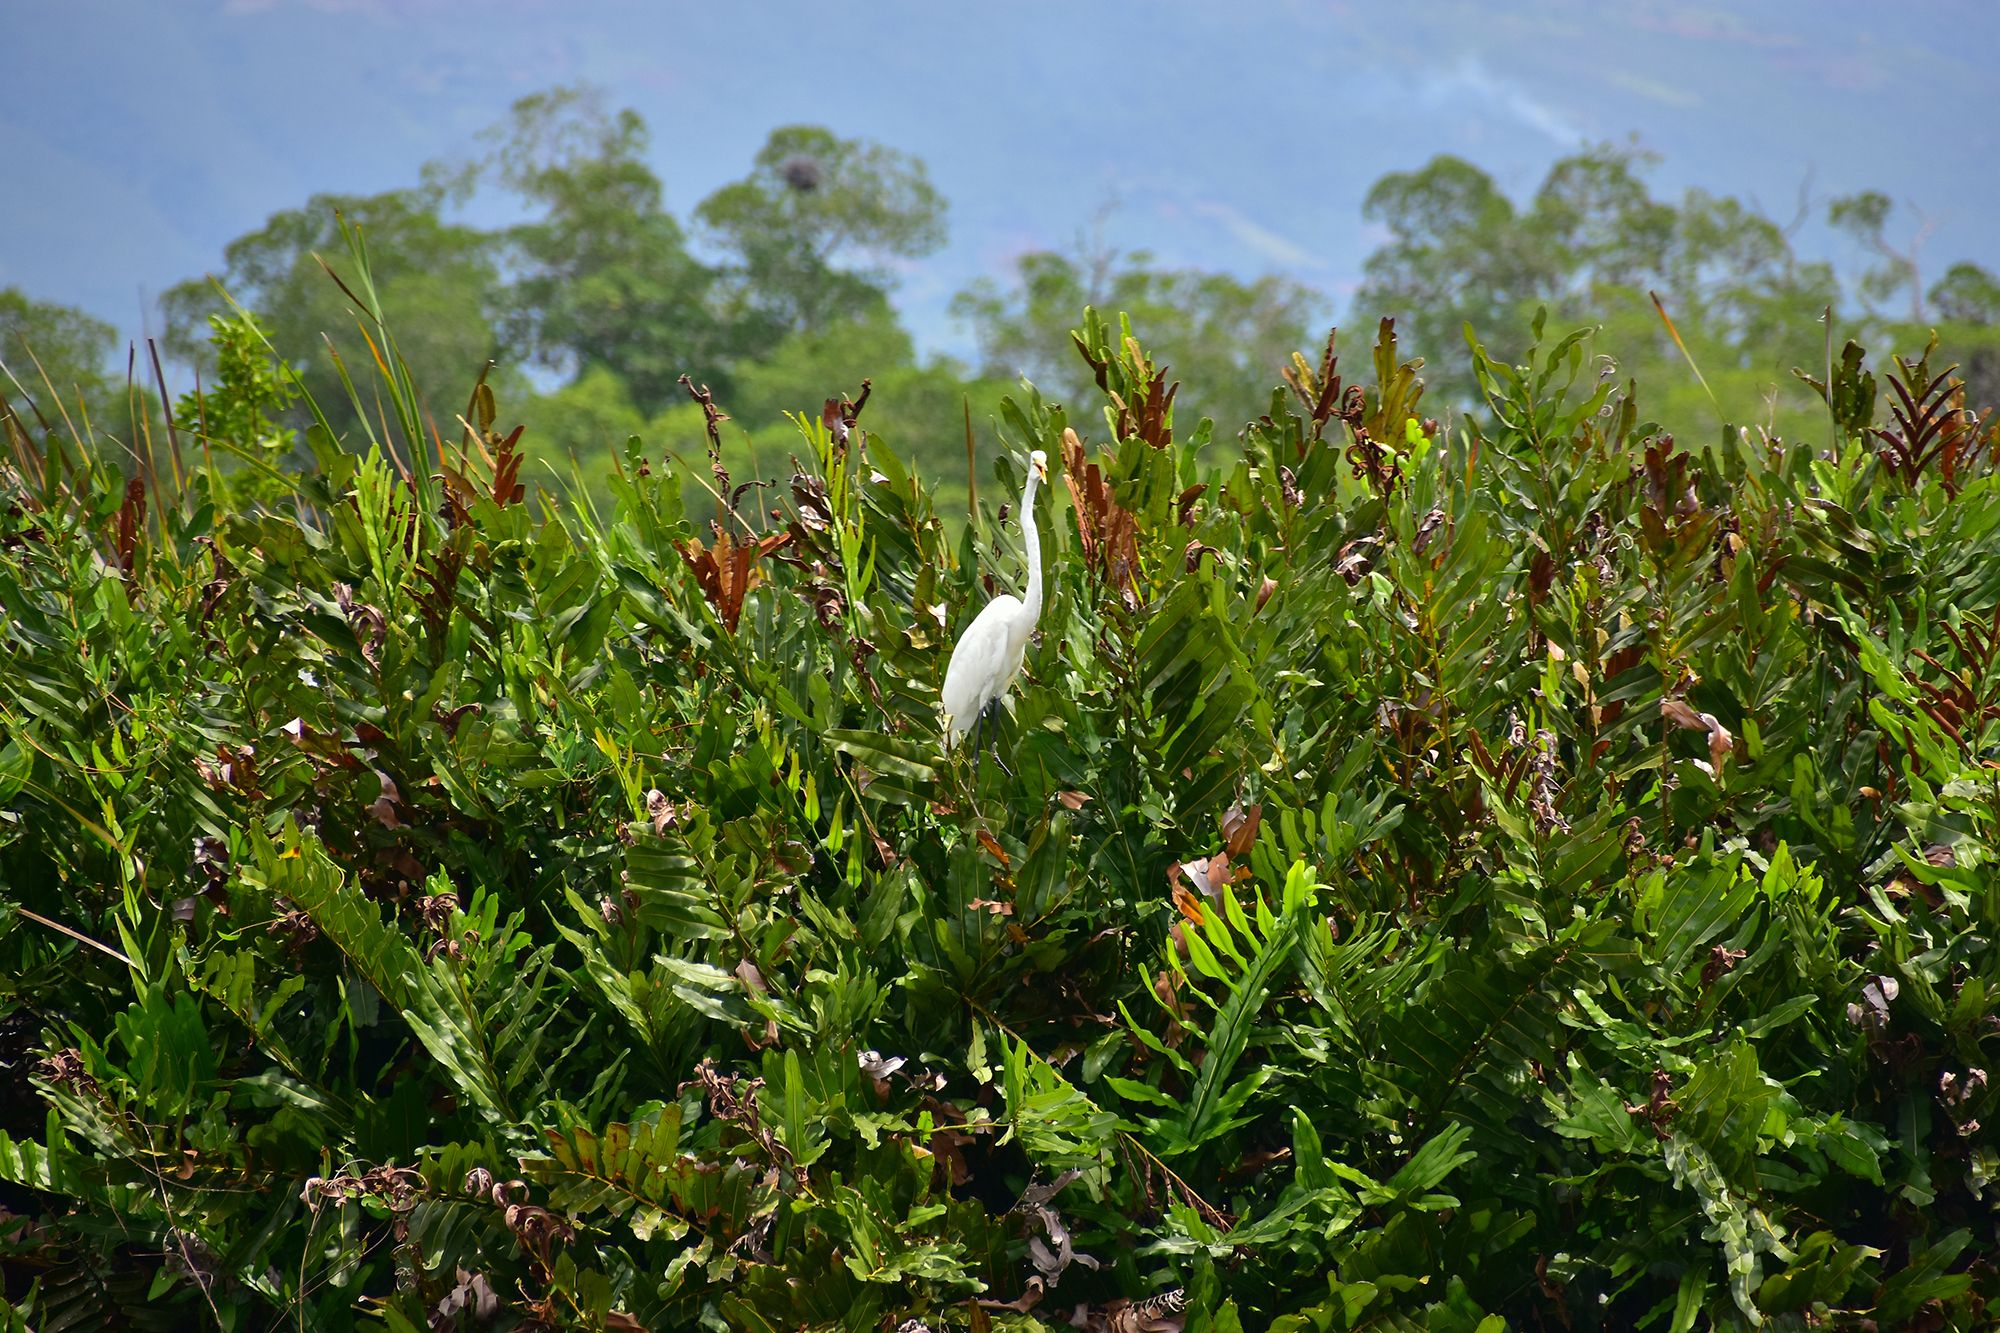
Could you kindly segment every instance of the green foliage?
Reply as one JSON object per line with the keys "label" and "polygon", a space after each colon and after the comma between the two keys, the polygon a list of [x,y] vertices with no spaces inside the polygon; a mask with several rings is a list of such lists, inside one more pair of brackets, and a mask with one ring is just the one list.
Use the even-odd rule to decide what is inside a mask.
{"label": "green foliage", "polygon": [[239,450],[258,451],[280,461],[297,443],[297,432],[279,424],[277,418],[298,398],[298,390],[268,351],[268,336],[253,314],[243,311],[232,317],[212,314],[210,343],[215,361],[215,381],[202,392],[183,395],[174,412],[179,429]]}
{"label": "green foliage", "polygon": [[71,410],[109,420],[116,390],[105,368],[118,338],[114,327],[77,309],[33,299],[15,286],[0,290],[0,381],[25,430],[39,425],[37,433],[55,433]]}
{"label": "green foliage", "polygon": [[[1691,354],[1729,416],[1801,434],[1813,419],[1788,378],[1791,367],[1822,365],[1822,311],[1841,302],[1832,267],[1800,259],[1785,228],[1739,200],[1690,189],[1678,204],[1654,199],[1640,175],[1646,159],[1635,150],[1604,144],[1555,162],[1527,207],[1517,206],[1483,170],[1460,159],[1442,155],[1418,171],[1389,174],[1371,188],[1364,214],[1388,227],[1391,237],[1365,262],[1366,279],[1355,298],[1356,314],[1394,313],[1414,346],[1433,358],[1457,345],[1467,323],[1487,334],[1520,329],[1537,305],[1548,305],[1568,322],[1603,324],[1605,349],[1650,386],[1651,407],[1665,419],[1714,421],[1716,409],[1685,372],[1679,340]],[[1435,376],[1434,391],[1448,403],[1478,402],[1478,387],[1451,365]],[[1649,295],[1657,291],[1679,332],[1666,329]],[[1500,349],[1512,360],[1520,351],[1511,341]]]}
{"label": "green foliage", "polygon": [[788,415],[821,402],[830,393],[857,394],[864,378],[872,383],[865,417],[872,436],[883,437],[902,459],[928,479],[950,479],[937,491],[941,509],[955,496],[962,510],[968,477],[965,441],[968,415],[976,427],[976,457],[989,465],[995,452],[988,427],[1010,385],[970,379],[958,365],[941,358],[920,364],[911,340],[885,302],[860,317],[819,331],[793,334],[775,346],[764,359],[739,371],[729,405],[736,420],[754,426],[755,457],[732,457],[732,467],[744,476],[770,474],[773,462],[798,450],[798,432]]}
{"label": "green foliage", "polygon": [[863,140],[842,139],[820,126],[789,126],[773,130],[757,154],[751,175],[708,196],[696,209],[696,219],[717,244],[730,253],[740,298],[736,318],[755,320],[780,333],[821,332],[838,321],[866,316],[891,283],[886,260],[926,256],[944,245],[946,202],[931,183],[925,163],[907,154]]}
{"label": "green foliage", "polygon": [[[531,504],[492,383],[436,388],[470,404],[460,429],[434,431],[368,254],[353,234],[341,269],[376,379],[334,378],[355,423],[344,444],[306,375],[306,455],[287,495],[245,505],[203,469],[167,494],[17,439],[0,479],[0,1035],[13,1078],[0,1102],[0,1298],[33,1327],[763,1329],[1062,1328],[1338,1329],[1985,1327],[1999,1294],[1983,1243],[1992,1219],[2000,709],[2000,479],[1941,362],[1842,358],[1806,441],[1755,427],[1670,435],[1622,377],[1535,319],[1518,358],[1471,351],[1478,406],[1449,429],[1388,320],[1360,376],[1301,358],[1233,446],[1184,408],[1132,324],[1087,313],[1074,338],[1091,392],[1055,406],[1028,384],[996,405],[1001,444],[963,530],[854,402],[801,415],[783,491],[729,485],[727,464],[629,439],[603,498]],[[1018,571],[1020,462],[1035,447],[1061,463],[1039,500],[1049,588],[1037,638],[980,754],[942,750],[936,690],[957,631]],[[242,322],[228,330],[230,413],[278,411]]]}
{"label": "green foliage", "polygon": [[[237,302],[250,311],[299,376],[300,388],[327,416],[327,427],[355,447],[377,422],[384,404],[376,395],[350,401],[347,384],[372,384],[377,358],[387,353],[370,339],[375,315],[386,315],[399,332],[401,354],[414,371],[414,383],[439,389],[460,384],[498,352],[494,297],[500,284],[493,237],[444,217],[445,190],[428,184],[368,196],[316,195],[302,207],[276,212],[263,227],[229,243],[220,275],[178,283],[160,299],[168,326],[163,346],[212,381],[223,371],[212,319],[240,314]],[[349,234],[365,234],[381,294],[370,297],[353,290],[355,271],[343,261]],[[450,423],[465,404],[454,392],[420,406],[441,423]],[[304,429],[311,420],[297,416],[284,424]],[[330,266],[347,285],[327,280]]]}
{"label": "green foliage", "polygon": [[679,374],[720,382],[730,360],[724,327],[709,298],[716,276],[688,253],[681,224],[664,208],[661,180],[643,162],[649,139],[643,122],[629,108],[611,116],[584,90],[566,89],[525,97],[514,104],[508,121],[487,133],[492,152],[485,170],[541,215],[504,232],[505,244],[517,263],[503,300],[502,324],[512,343],[551,367],[584,377],[606,373],[616,378],[643,411],[660,412],[676,395]]}
{"label": "green foliage", "polygon": [[989,377],[1028,376],[1046,393],[1069,402],[1085,402],[1093,381],[1088,369],[1076,360],[1068,333],[1078,311],[1086,305],[1125,311],[1148,335],[1149,345],[1187,387],[1184,400],[1193,414],[1212,417],[1228,436],[1265,412],[1272,371],[1306,341],[1320,302],[1317,292],[1275,275],[1246,283],[1225,273],[1156,269],[1147,253],[1072,256],[1038,251],[1017,260],[1015,287],[1006,291],[990,279],[980,280],[954,298],[952,312],[974,328]]}

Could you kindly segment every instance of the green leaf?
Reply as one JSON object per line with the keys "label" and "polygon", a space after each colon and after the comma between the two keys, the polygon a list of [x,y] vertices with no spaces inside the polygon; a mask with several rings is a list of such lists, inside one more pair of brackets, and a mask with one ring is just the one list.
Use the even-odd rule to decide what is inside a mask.
{"label": "green leaf", "polygon": [[[1302,935],[1317,885],[1310,870],[1302,862],[1293,864],[1283,888],[1282,914],[1259,935],[1237,909],[1237,929],[1256,946],[1240,975],[1226,977],[1229,991],[1206,1038],[1206,1055],[1178,1126],[1176,1151],[1188,1151],[1242,1123],[1239,1111],[1263,1080],[1263,1071],[1233,1082],[1231,1076],[1250,1044],[1253,1030],[1274,981]],[[1211,938],[1228,939],[1218,920],[1207,932]],[[1212,961],[1207,964],[1214,974],[1223,975],[1221,965]]]}
{"label": "green leaf", "polygon": [[[493,1013],[482,1011],[442,959],[427,964],[408,938],[384,922],[375,906],[349,884],[318,841],[289,827],[282,850],[266,839],[255,844],[259,863],[270,888],[297,905],[362,976],[394,1007],[455,1087],[495,1123],[511,1123],[519,1119],[513,1103],[517,1090],[497,1066],[497,1037],[519,1037],[530,1055],[539,1032],[523,1032],[521,1018],[496,1028]],[[540,991],[540,978],[531,972],[519,981],[516,1015],[531,1011]]]}
{"label": "green leaf", "polygon": [[550,1188],[550,1204],[582,1223],[601,1227],[609,1220],[622,1221],[637,1241],[644,1242],[658,1234],[677,1239],[689,1229],[676,1195],[677,1187],[684,1189],[687,1168],[678,1153],[682,1111],[676,1103],[657,1104],[629,1123],[610,1123],[600,1133],[574,1121],[544,1130],[546,1151],[523,1156],[522,1170]]}

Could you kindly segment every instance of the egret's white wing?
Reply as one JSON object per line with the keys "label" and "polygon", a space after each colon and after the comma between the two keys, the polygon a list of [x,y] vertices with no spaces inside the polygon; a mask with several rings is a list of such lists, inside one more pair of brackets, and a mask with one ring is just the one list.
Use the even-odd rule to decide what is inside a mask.
{"label": "egret's white wing", "polygon": [[1026,613],[1021,600],[1010,594],[1000,594],[985,606],[962,634],[948,663],[941,694],[944,711],[948,716],[948,740],[954,743],[968,731],[981,711],[1004,691],[1018,667],[1019,657],[1011,627]]}

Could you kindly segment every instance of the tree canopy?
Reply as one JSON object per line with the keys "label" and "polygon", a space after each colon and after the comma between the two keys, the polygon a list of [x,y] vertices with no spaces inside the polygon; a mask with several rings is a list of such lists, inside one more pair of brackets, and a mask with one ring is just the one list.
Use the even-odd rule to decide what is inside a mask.
{"label": "tree canopy", "polygon": [[73,407],[80,407],[106,424],[116,419],[111,409],[116,388],[107,368],[118,341],[115,327],[74,307],[33,299],[17,287],[0,288],[0,362],[7,378],[5,397],[15,407],[24,430],[32,425],[38,432],[53,430]]}
{"label": "tree canopy", "polygon": [[[972,408],[975,457],[991,458],[999,391],[1025,375],[1059,402],[1088,398],[1094,374],[1074,356],[1068,330],[1083,305],[1126,311],[1185,387],[1182,405],[1230,436],[1264,414],[1290,355],[1317,342],[1328,299],[1292,278],[1173,267],[1102,242],[1030,253],[959,292],[949,308],[979,348],[976,368],[921,353],[894,306],[897,272],[943,245],[948,211],[923,162],[894,148],[804,124],[772,130],[741,179],[673,208],[644,120],[588,88],[559,88],[521,98],[463,160],[432,164],[416,184],[371,196],[318,195],[228,245],[215,281],[191,280],[166,294],[167,350],[214,379],[211,316],[228,314],[225,289],[287,354],[336,433],[360,439],[380,426],[381,401],[345,391],[378,352],[362,334],[380,314],[437,429],[452,430],[481,374],[520,409],[528,455],[600,479],[627,437],[667,432],[678,449],[703,449],[706,430],[679,380],[707,386],[732,419],[722,439],[732,467],[782,460],[788,412],[817,413],[829,397],[858,394],[863,364],[875,391],[873,422],[927,474],[956,488],[965,478],[965,415]],[[1447,416],[1479,399],[1465,329],[1501,348],[1545,305],[1557,320],[1599,326],[1623,373],[1647,378],[1659,407],[1692,419],[1754,418],[1782,434],[1812,431],[1816,399],[1792,369],[1819,366],[1849,335],[1918,346],[1934,325],[1975,402],[2000,397],[2000,280],[1977,264],[1928,265],[1923,218],[1910,225],[1888,197],[1870,191],[1813,205],[1782,222],[1743,200],[1693,188],[1669,200],[1648,185],[1649,157],[1632,147],[1606,143],[1557,159],[1533,193],[1513,199],[1478,165],[1449,155],[1381,178],[1367,194],[1363,215],[1387,233],[1364,265],[1350,324],[1394,314],[1403,344],[1423,356],[1431,400]],[[78,344],[75,314],[36,306],[54,362],[107,403],[106,343]],[[1798,225],[1818,206],[1850,248],[1840,264],[1798,252]],[[373,255],[374,292],[355,293],[342,232],[358,228]],[[313,424],[296,405],[279,413],[300,437]],[[479,216],[518,215],[503,226],[473,225],[472,201]]]}
{"label": "tree canopy", "polygon": [[615,376],[641,411],[660,412],[676,398],[681,373],[725,385],[734,333],[712,300],[718,274],[689,253],[683,227],[664,206],[662,183],[645,161],[649,138],[642,120],[630,109],[608,115],[596,99],[579,90],[560,90],[517,101],[508,121],[488,132],[492,153],[485,166],[491,181],[513,192],[539,215],[502,233],[511,278],[503,299],[503,328],[515,347],[529,352],[544,366],[576,379],[601,371]]}
{"label": "tree canopy", "polygon": [[1222,272],[1159,269],[1146,252],[1120,254],[1101,250],[1091,253],[1032,252],[1018,260],[1011,288],[986,278],[955,297],[952,312],[971,325],[978,339],[986,374],[995,378],[1027,376],[1047,393],[1069,401],[1084,401],[1094,386],[1089,370],[1077,357],[1069,332],[1077,311],[1088,305],[1124,311],[1149,334],[1149,343],[1194,395],[1185,403],[1190,414],[1211,416],[1231,433],[1267,411],[1276,368],[1313,337],[1312,321],[1322,303],[1319,294],[1289,279],[1271,275],[1248,283]]}
{"label": "tree canopy", "polygon": [[946,205],[920,159],[882,145],[841,138],[818,126],[791,126],[774,130],[756,156],[750,176],[703,199],[694,216],[707,233],[730,257],[739,315],[786,333],[817,333],[837,320],[864,317],[894,283],[884,260],[919,258],[938,249],[946,238]]}

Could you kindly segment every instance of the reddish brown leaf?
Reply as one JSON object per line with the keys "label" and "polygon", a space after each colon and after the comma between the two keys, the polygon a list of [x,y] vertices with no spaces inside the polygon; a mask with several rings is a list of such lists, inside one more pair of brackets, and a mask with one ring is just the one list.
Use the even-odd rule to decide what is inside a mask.
{"label": "reddish brown leaf", "polygon": [[705,547],[699,540],[675,541],[675,547],[695,576],[702,593],[730,633],[734,634],[739,623],[745,595],[762,580],[761,572],[755,568],[756,562],[788,542],[792,534],[783,532],[740,541],[727,532],[718,530],[713,547]]}
{"label": "reddish brown leaf", "polygon": [[822,422],[827,428],[838,446],[845,447],[848,442],[849,436],[867,402],[872,389],[871,381],[864,377],[858,397],[850,401],[844,394],[837,398],[829,398],[825,400],[822,411]]}
{"label": "reddish brown leaf", "polygon": [[1734,748],[1733,733],[1712,714],[1698,712],[1680,699],[1664,699],[1661,705],[1662,718],[1681,729],[1706,731],[1708,737],[1709,755],[1708,763],[1711,774],[1718,773]]}
{"label": "reddish brown leaf", "polygon": [[1351,586],[1359,582],[1373,566],[1367,549],[1377,544],[1375,537],[1360,537],[1345,543],[1339,550],[1334,570]]}
{"label": "reddish brown leaf", "polygon": [[1201,900],[1183,885],[1175,884],[1171,890],[1173,902],[1178,911],[1190,922],[1198,926],[1203,924],[1204,918]]}
{"label": "reddish brown leaf", "polygon": [[1254,804],[1246,810],[1240,806],[1234,805],[1222,816],[1222,823],[1227,855],[1241,859],[1249,854],[1255,843],[1261,823],[1261,804]]}
{"label": "reddish brown leaf", "polygon": [[1010,868],[1012,859],[994,836],[984,828],[976,831],[976,837],[983,849],[1000,862],[1002,868]]}
{"label": "reddish brown leaf", "polygon": [[[972,1180],[972,1172],[964,1150],[975,1145],[976,1141],[973,1135],[952,1128],[941,1128],[932,1133],[928,1147],[942,1167],[951,1187],[962,1187]],[[934,1098],[930,1104],[936,1105]]]}
{"label": "reddish brown leaf", "polygon": [[1733,752],[1734,742],[1732,732],[1709,714],[1702,714],[1702,718],[1708,724],[1710,760],[1713,769],[1719,772],[1727,759]]}
{"label": "reddish brown leaf", "polygon": [[525,456],[516,450],[525,426],[517,425],[510,434],[498,440],[493,459],[493,478],[490,495],[495,505],[502,508],[522,502],[526,487],[517,480]]}
{"label": "reddish brown leaf", "polygon": [[122,574],[129,577],[133,570],[138,538],[145,528],[146,497],[143,479],[135,475],[128,484],[124,501],[119,511],[117,521],[117,548],[118,566]]}
{"label": "reddish brown leaf", "polygon": [[397,807],[401,802],[399,790],[391,777],[377,769],[376,774],[380,789],[379,797],[367,807],[368,811],[384,828],[393,830],[404,826],[397,812]]}
{"label": "reddish brown leaf", "polygon": [[1074,501],[1085,565],[1095,570],[1106,583],[1129,588],[1133,586],[1137,562],[1135,517],[1118,504],[1100,466],[1089,462],[1083,445],[1073,429],[1065,429],[1062,446],[1064,479]]}
{"label": "reddish brown leaf", "polygon": [[1296,475],[1290,467],[1282,466],[1278,469],[1281,491],[1281,499],[1286,507],[1294,509],[1302,507],[1304,496],[1297,483]]}
{"label": "reddish brown leaf", "polygon": [[1705,730],[1699,713],[1680,699],[1664,699],[1661,705],[1661,713],[1663,718],[1680,729],[1693,730]]}
{"label": "reddish brown leaf", "polygon": [[469,713],[483,712],[482,705],[476,702],[464,704],[447,711],[442,711],[442,705],[434,705],[434,715],[449,737],[455,739],[464,717]]}
{"label": "reddish brown leaf", "polygon": [[1435,534],[1446,522],[1446,516],[1441,509],[1432,509],[1422,519],[1412,539],[1411,548],[1413,554],[1422,554],[1425,550]]}
{"label": "reddish brown leaf", "polygon": [[1551,556],[1545,551],[1538,551],[1530,561],[1528,585],[1532,599],[1537,600],[1546,595],[1552,585],[1557,566]]}
{"label": "reddish brown leaf", "polygon": [[1207,483],[1199,483],[1184,490],[1176,500],[1176,511],[1177,521],[1184,526],[1192,526],[1191,510],[1194,504],[1208,488]]}
{"label": "reddish brown leaf", "polygon": [[1175,863],[1170,870],[1170,882],[1178,884],[1180,875],[1185,875],[1193,886],[1212,899],[1217,898],[1228,884],[1248,878],[1251,873],[1247,867],[1233,867],[1228,851],[1222,851],[1209,858],[1197,858]]}
{"label": "reddish brown leaf", "polygon": [[1022,1296],[1013,1301],[1005,1302],[982,1298],[977,1303],[978,1308],[1010,1311],[1024,1314],[1030,1312],[1041,1300],[1045,1292],[1044,1280],[1038,1275],[1031,1274],[1026,1279]]}

